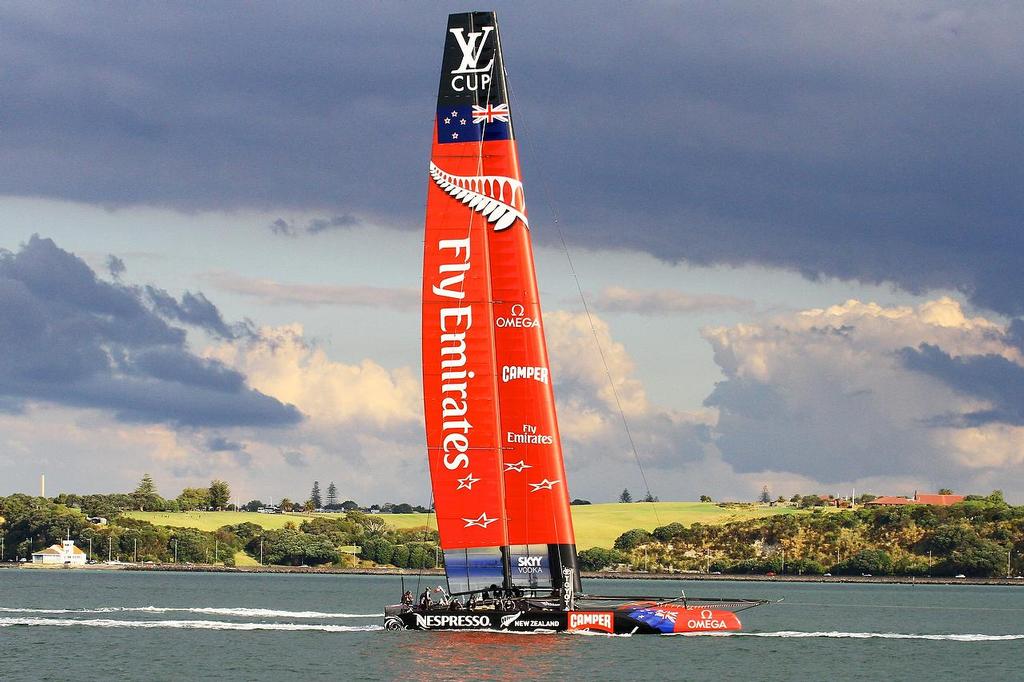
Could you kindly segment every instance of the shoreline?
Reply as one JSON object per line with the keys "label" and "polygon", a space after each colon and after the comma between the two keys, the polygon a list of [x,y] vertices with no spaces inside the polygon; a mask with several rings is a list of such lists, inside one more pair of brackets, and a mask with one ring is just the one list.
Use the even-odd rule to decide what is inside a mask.
{"label": "shoreline", "polygon": [[[1005,586],[1024,586],[1024,580],[1009,578],[966,578],[899,576],[849,576],[787,575],[775,576],[735,574],[719,575],[692,573],[662,573],[591,571],[583,571],[580,576],[585,579],[609,580],[614,579],[737,582],[836,583],[845,584],[895,584]],[[155,564],[94,564],[83,566],[69,567],[51,565],[0,563],[0,569],[55,570],[90,570],[151,572],[289,574],[357,575],[434,576],[444,576],[442,569],[424,569],[418,570],[380,567],[368,568],[334,568],[279,566],[256,566],[232,567],[219,565]]]}

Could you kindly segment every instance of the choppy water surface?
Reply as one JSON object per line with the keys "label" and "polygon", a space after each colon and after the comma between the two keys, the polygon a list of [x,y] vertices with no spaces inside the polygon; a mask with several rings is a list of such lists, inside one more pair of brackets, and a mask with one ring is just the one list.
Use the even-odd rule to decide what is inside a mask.
{"label": "choppy water surface", "polygon": [[[286,674],[347,679],[526,679],[553,676],[581,679],[858,679],[899,677],[952,676],[1017,680],[1024,647],[1024,587],[922,586],[704,582],[588,581],[589,592],[676,596],[683,587],[692,595],[785,599],[783,603],[743,613],[745,632],[727,635],[606,637],[602,635],[384,632],[381,627],[380,607],[401,595],[398,577],[374,576],[145,573],[73,570],[0,570],[0,679],[42,679],[55,670],[74,670],[78,679],[213,679],[278,680]],[[413,578],[405,583],[411,589],[427,587]]]}

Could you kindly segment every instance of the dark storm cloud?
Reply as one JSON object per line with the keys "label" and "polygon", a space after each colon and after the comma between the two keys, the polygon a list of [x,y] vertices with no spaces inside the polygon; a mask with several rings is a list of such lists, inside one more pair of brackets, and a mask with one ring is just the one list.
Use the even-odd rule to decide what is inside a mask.
{"label": "dark storm cloud", "polygon": [[216,435],[208,437],[205,443],[207,449],[211,452],[219,452],[230,453],[231,458],[240,466],[247,467],[251,466],[253,459],[252,455],[246,450],[245,444],[230,440],[220,435]]}
{"label": "dark storm cloud", "polygon": [[282,218],[278,218],[268,225],[268,229],[273,233],[279,235],[293,237],[297,235],[297,231],[293,223],[288,222]]}
{"label": "dark storm cloud", "polygon": [[244,444],[230,440],[222,436],[216,435],[208,438],[206,442],[206,446],[208,450],[218,452],[228,451],[235,452],[245,450]]}
{"label": "dark storm cloud", "polygon": [[119,279],[122,274],[126,271],[126,265],[122,259],[114,255],[109,255],[106,260],[106,264],[109,274],[115,279]]}
{"label": "dark storm cloud", "polygon": [[935,377],[958,392],[991,402],[992,408],[958,415],[943,415],[936,418],[936,422],[943,425],[974,426],[995,422],[1017,425],[1024,425],[1024,367],[995,354],[960,356],[954,357],[936,345],[922,344],[917,348],[902,348],[897,355],[907,368]]}
{"label": "dark storm cloud", "polygon": [[352,228],[360,225],[361,221],[351,214],[335,215],[330,218],[318,218],[310,221],[306,229],[308,233],[313,234],[340,229]]}
{"label": "dark storm cloud", "polygon": [[[566,238],[582,246],[638,248],[670,261],[764,265],[791,269],[807,275],[894,282],[910,291],[955,287],[978,304],[1012,315],[1024,313],[1024,204],[1020,112],[1024,106],[1024,6],[999,2],[918,2],[899,3],[498,3],[527,182],[532,189],[534,236],[552,239],[542,195],[556,196]],[[0,9],[1,92],[0,193],[57,197],[106,204],[160,204],[186,209],[252,206],[323,210],[411,227],[419,223],[446,9],[463,8],[409,3],[215,5],[63,5],[57,10],[27,4]],[[306,229],[281,219],[272,228],[288,235]]]}
{"label": "dark storm cloud", "polygon": [[180,302],[166,291],[147,285],[145,289],[148,298],[158,313],[163,316],[204,330],[214,335],[228,339],[254,335],[251,325],[244,323],[229,325],[225,322],[218,308],[201,293],[193,294],[187,291],[183,294]]}
{"label": "dark storm cloud", "polygon": [[289,237],[295,237],[303,233],[314,235],[334,230],[354,228],[362,225],[362,221],[351,214],[343,214],[325,218],[315,218],[308,221],[304,229],[300,229],[294,221],[288,221],[283,218],[277,218],[268,225],[268,229],[274,234]]}
{"label": "dark storm cloud", "polygon": [[[53,241],[35,236],[17,253],[0,250],[0,385],[0,401],[12,411],[26,400],[39,400],[63,405],[110,410],[124,421],[169,423],[182,426],[281,425],[295,424],[303,418],[296,408],[247,387],[243,375],[216,361],[197,357],[187,349],[184,330],[172,326],[144,304],[139,289],[100,280],[84,261],[58,247]],[[208,301],[200,295],[201,304],[194,308],[186,304],[185,310],[203,310]]]}

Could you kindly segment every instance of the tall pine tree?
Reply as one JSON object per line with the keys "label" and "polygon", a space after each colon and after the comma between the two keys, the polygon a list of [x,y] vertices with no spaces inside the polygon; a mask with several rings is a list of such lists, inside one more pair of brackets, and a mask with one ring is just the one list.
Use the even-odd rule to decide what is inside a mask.
{"label": "tall pine tree", "polygon": [[158,496],[153,479],[148,473],[145,473],[138,486],[132,495],[135,505],[139,507],[139,511],[145,511],[147,507],[151,508],[154,506]]}
{"label": "tall pine tree", "polygon": [[327,494],[326,498],[327,508],[335,508],[338,504],[337,488],[334,482],[332,480],[327,489]]}
{"label": "tall pine tree", "polygon": [[319,509],[322,508],[322,501],[319,483],[318,481],[314,481],[310,497],[310,501],[312,502],[315,509]]}

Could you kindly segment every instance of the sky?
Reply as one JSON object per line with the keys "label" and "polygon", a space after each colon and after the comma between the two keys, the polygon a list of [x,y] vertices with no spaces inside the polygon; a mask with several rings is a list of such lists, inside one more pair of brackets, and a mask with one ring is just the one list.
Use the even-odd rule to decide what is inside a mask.
{"label": "sky", "polygon": [[[1024,8],[1012,3],[897,3],[496,3],[509,75],[571,496],[610,502],[625,487],[667,499],[753,499],[760,492],[907,494],[944,487],[1024,501],[1024,209],[1020,112],[1024,106]],[[128,491],[148,471],[165,497],[217,477],[230,481],[237,499],[305,499],[314,479],[359,502],[429,501],[420,394],[418,297],[426,174],[446,13],[466,8],[448,3],[293,3],[285,5],[228,3],[53,5],[10,3],[0,9],[0,492],[34,492],[45,472],[49,491]]]}

